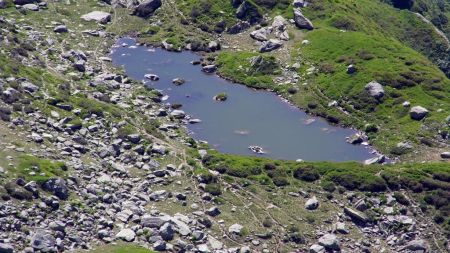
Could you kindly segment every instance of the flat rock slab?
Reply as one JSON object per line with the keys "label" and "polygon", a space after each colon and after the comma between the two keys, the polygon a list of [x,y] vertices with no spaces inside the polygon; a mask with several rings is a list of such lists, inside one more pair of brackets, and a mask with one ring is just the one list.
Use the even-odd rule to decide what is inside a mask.
{"label": "flat rock slab", "polygon": [[84,20],[87,21],[95,21],[100,23],[105,24],[111,21],[111,14],[106,12],[99,11],[95,11],[91,12],[80,17]]}

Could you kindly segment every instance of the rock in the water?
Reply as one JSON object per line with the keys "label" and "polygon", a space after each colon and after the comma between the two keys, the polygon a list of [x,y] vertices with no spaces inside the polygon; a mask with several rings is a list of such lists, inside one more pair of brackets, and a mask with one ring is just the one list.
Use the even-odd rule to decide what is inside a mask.
{"label": "rock in the water", "polygon": [[159,81],[160,77],[158,75],[154,74],[147,74],[144,76],[147,80],[148,79],[152,81]]}
{"label": "rock in the water", "polygon": [[154,13],[162,4],[161,0],[145,0],[137,6],[134,11],[133,14],[144,18],[148,17]]}
{"label": "rock in the water", "polygon": [[326,248],[324,249],[331,250],[339,250],[340,248],[339,241],[335,234],[324,234],[318,241],[319,245],[320,245]]}
{"label": "rock in the water", "polygon": [[116,235],[116,238],[124,240],[130,242],[134,240],[136,235],[134,231],[130,229],[127,228],[122,230]]}
{"label": "rock in the water", "polygon": [[261,46],[259,50],[261,53],[268,52],[275,50],[279,48],[283,45],[281,41],[277,39],[270,39],[269,41],[265,41]]}
{"label": "rock in the water", "polygon": [[208,73],[212,73],[216,71],[217,69],[216,65],[207,65],[203,67],[202,70],[203,72]]}
{"label": "rock in the water", "polygon": [[186,115],[184,111],[180,110],[174,110],[169,114],[173,117],[177,119],[181,119],[185,117]]}
{"label": "rock in the water", "polygon": [[421,120],[427,116],[429,112],[427,109],[421,106],[413,106],[410,111],[410,115],[411,119],[416,120]]}
{"label": "rock in the water", "polygon": [[364,161],[364,164],[368,165],[380,163],[380,164],[385,162],[386,158],[384,155],[381,155],[377,156],[373,158],[368,159]]}
{"label": "rock in the water", "polygon": [[319,204],[319,202],[315,196],[311,197],[313,198],[308,199],[306,203],[305,204],[305,208],[308,210],[314,210],[318,208]]}
{"label": "rock in the water", "polygon": [[95,21],[100,23],[105,24],[111,21],[111,14],[106,12],[99,11],[95,11],[91,12],[80,17],[84,20],[87,21]]}
{"label": "rock in the water", "polygon": [[295,24],[298,28],[302,29],[313,30],[314,28],[313,24],[312,23],[309,19],[304,16],[300,9],[296,8],[298,9],[294,9],[294,18]]}
{"label": "rock in the water", "polygon": [[368,91],[369,95],[377,99],[379,99],[383,97],[385,93],[383,86],[379,83],[375,81],[373,81],[369,83],[364,88]]}

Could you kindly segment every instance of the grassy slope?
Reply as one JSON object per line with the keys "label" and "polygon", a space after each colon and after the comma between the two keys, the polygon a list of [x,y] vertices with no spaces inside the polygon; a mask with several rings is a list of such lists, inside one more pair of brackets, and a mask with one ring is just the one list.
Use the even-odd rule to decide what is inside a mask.
{"label": "grassy slope", "polygon": [[[246,180],[251,180],[256,183],[270,187],[278,186],[285,187],[291,185],[296,185],[298,181],[313,183],[322,187],[325,191],[332,192],[337,191],[341,194],[348,190],[353,191],[361,191],[369,193],[380,193],[392,191],[406,190],[421,206],[422,210],[427,210],[429,216],[443,217],[445,221],[438,221],[450,235],[450,194],[450,168],[447,163],[399,164],[386,166],[378,165],[365,166],[359,163],[353,162],[336,163],[330,162],[308,162],[298,163],[291,161],[277,161],[256,157],[247,157],[209,152],[208,156],[203,159],[203,164],[209,169],[218,171],[228,177],[240,178]],[[198,171],[205,176],[206,171]]]}
{"label": "grassy slope", "polygon": [[[319,65],[325,63],[330,65],[333,73],[320,73],[313,79],[313,83],[329,98],[339,100],[346,100],[358,110],[353,110],[348,106],[344,107],[357,116],[360,123],[359,128],[367,122],[381,125],[381,131],[374,144],[387,150],[398,142],[407,139],[417,143],[418,136],[431,137],[437,134],[434,128],[430,131],[421,131],[422,124],[410,119],[407,112],[400,104],[404,101],[410,101],[412,105],[421,105],[429,109],[432,113],[425,123],[427,126],[436,125],[442,127],[450,109],[450,82],[440,70],[425,57],[407,46],[409,40],[413,39],[414,34],[402,44],[399,40],[406,36],[404,33],[412,30],[431,29],[409,12],[395,10],[389,6],[371,1],[338,1],[328,2],[305,11],[313,20],[317,28],[306,36],[312,43],[302,49],[306,58]],[[386,86],[388,94],[383,102],[378,106],[375,101],[367,100],[362,92],[364,85],[372,80],[377,80]],[[353,62],[359,69],[358,73],[351,76],[345,73],[345,66]],[[341,26],[350,28],[355,31],[339,32]],[[433,35],[433,41],[439,39]],[[443,108],[443,112],[436,111]],[[406,84],[414,87],[405,87]]]}
{"label": "grassy slope", "polygon": [[[391,6],[377,1],[359,0],[335,0],[315,2],[303,12],[311,19],[317,28],[310,32],[306,32],[305,37],[312,43],[303,46],[298,40],[296,48],[291,49],[293,57],[299,59],[304,67],[298,72],[301,76],[311,64],[318,68],[318,73],[306,77],[300,83],[307,81],[309,85],[300,87],[301,91],[291,98],[294,103],[306,109],[311,104],[317,105],[315,109],[308,108],[311,112],[324,116],[331,115],[340,119],[341,124],[355,126],[361,129],[368,123],[378,124],[382,128],[378,134],[371,134],[372,142],[381,150],[388,153],[398,142],[407,140],[415,144],[435,138],[439,131],[447,131],[445,120],[450,110],[450,82],[438,67],[431,62],[427,56],[433,58],[432,52],[441,52],[446,42],[434,32],[433,28],[409,11],[395,9]],[[253,87],[271,88],[286,95],[288,86],[274,86],[266,75],[263,80],[258,73],[244,73],[248,63],[248,53],[236,52],[225,52],[220,54],[218,60],[221,74]],[[387,95],[380,104],[375,99],[370,99],[364,91],[364,85],[375,79],[386,86]],[[422,123],[410,119],[408,113],[409,109],[401,106],[404,101],[410,101],[412,106],[421,105],[430,110],[430,116]],[[347,116],[337,109],[328,107],[327,103],[336,99],[351,115]],[[356,64],[359,70],[354,76],[346,74],[346,66],[351,63]],[[291,10],[287,9],[281,12],[287,17],[291,17]],[[277,8],[272,14],[281,13]],[[342,33],[341,29],[348,30]],[[261,83],[255,84],[255,80]]]}

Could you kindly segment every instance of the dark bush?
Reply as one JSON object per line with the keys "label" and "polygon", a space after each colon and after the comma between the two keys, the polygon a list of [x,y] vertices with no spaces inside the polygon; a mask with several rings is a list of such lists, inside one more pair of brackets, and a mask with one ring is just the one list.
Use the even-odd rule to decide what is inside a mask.
{"label": "dark bush", "polygon": [[329,181],[322,181],[321,183],[321,187],[326,191],[330,192],[334,192],[336,189],[336,187],[334,183]]}
{"label": "dark bush", "polygon": [[288,177],[286,171],[283,169],[278,169],[274,170],[268,171],[268,175],[272,180],[275,185],[280,187],[281,186],[285,186],[289,184]]}
{"label": "dark bush", "polygon": [[393,196],[396,200],[399,203],[405,206],[409,206],[410,205],[410,201],[408,200],[404,194],[397,192],[395,192]]}
{"label": "dark bush", "polygon": [[320,174],[319,173],[315,168],[311,167],[307,167],[303,168],[298,168],[298,169],[294,171],[294,178],[305,181],[310,182],[312,182],[317,180],[320,178]]}
{"label": "dark bush", "polygon": [[268,163],[264,165],[264,169],[270,171],[275,170],[277,168],[276,165],[275,165],[271,163]]}

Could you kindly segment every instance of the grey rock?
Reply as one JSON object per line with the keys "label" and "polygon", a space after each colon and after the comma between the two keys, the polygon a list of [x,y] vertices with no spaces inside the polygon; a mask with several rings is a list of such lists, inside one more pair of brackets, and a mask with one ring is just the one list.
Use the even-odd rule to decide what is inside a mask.
{"label": "grey rock", "polygon": [[262,28],[260,29],[259,29],[250,33],[250,37],[256,40],[261,41],[267,41],[267,32],[266,28]]}
{"label": "grey rock", "polygon": [[319,238],[318,243],[320,245],[324,247],[328,250],[340,250],[340,248],[339,239],[333,234],[326,234]]}
{"label": "grey rock", "polygon": [[52,192],[54,195],[63,200],[66,200],[69,196],[69,190],[68,188],[65,180],[61,178],[51,178],[44,183],[42,187],[46,190]]}
{"label": "grey rock", "polygon": [[3,9],[7,7],[7,3],[6,0],[0,0],[0,9]]}
{"label": "grey rock", "polygon": [[154,243],[153,244],[153,249],[157,251],[164,251],[166,250],[166,246],[167,246],[165,241],[161,240],[159,240]]}
{"label": "grey rock", "polygon": [[314,244],[310,247],[309,252],[312,253],[325,253],[326,251],[325,252],[325,247],[322,246],[317,244]]}
{"label": "grey rock", "polygon": [[264,42],[259,49],[259,50],[261,53],[268,52],[275,50],[281,47],[283,44],[280,40],[276,39],[271,39],[269,40]]}
{"label": "grey rock", "polygon": [[185,117],[186,115],[184,111],[180,110],[174,110],[169,114],[173,117],[177,119],[181,119]]}
{"label": "grey rock", "polygon": [[35,4],[26,4],[22,6],[23,9],[31,11],[39,11],[39,6]]}
{"label": "grey rock", "polygon": [[68,28],[64,25],[59,25],[54,28],[54,32],[59,33],[64,33],[68,32]]}
{"label": "grey rock", "polygon": [[300,9],[296,8],[298,9],[294,9],[294,18],[295,24],[298,28],[302,29],[313,30],[314,28],[313,24],[312,23],[309,19],[304,16]]}
{"label": "grey rock", "polygon": [[366,90],[368,91],[369,95],[377,99],[379,99],[383,97],[385,93],[383,86],[379,83],[375,81],[370,81],[365,87]]}
{"label": "grey rock", "polygon": [[243,226],[239,224],[234,224],[232,225],[228,228],[228,232],[234,234],[239,234],[237,235],[241,234],[241,232],[243,228]]}
{"label": "grey rock", "polygon": [[165,241],[169,241],[173,239],[174,238],[174,234],[175,232],[172,224],[168,223],[165,223],[159,230],[159,234]]}
{"label": "grey rock", "polygon": [[124,229],[122,229],[117,235],[116,233],[116,238],[121,239],[125,241],[131,242],[132,241],[135,239],[136,235],[134,231],[128,228]]}
{"label": "grey rock", "polygon": [[133,13],[133,14],[144,18],[148,17],[154,13],[162,4],[161,0],[145,0],[139,4],[135,9]]}
{"label": "grey rock", "polygon": [[307,200],[305,204],[305,208],[308,210],[314,210],[318,208],[319,206],[319,202],[315,196],[313,196],[313,197]]}
{"label": "grey rock", "polygon": [[89,13],[82,16],[80,18],[86,21],[93,21],[105,24],[111,21],[111,14],[106,12],[98,11],[93,11]]}
{"label": "grey rock", "polygon": [[410,111],[410,115],[411,119],[416,120],[421,120],[427,116],[429,112],[427,109],[421,106],[413,106]]}
{"label": "grey rock", "polygon": [[350,208],[345,207],[344,209],[344,213],[350,217],[351,219],[357,223],[362,224],[366,224],[369,220],[368,216],[361,212],[356,210],[354,210]]}
{"label": "grey rock", "polygon": [[407,243],[404,248],[411,251],[426,251],[428,248],[426,242],[423,240],[414,240]]}
{"label": "grey rock", "polygon": [[377,156],[373,158],[368,159],[364,161],[364,164],[368,165],[375,164],[379,163],[380,164],[385,162],[386,158],[384,155],[380,155],[378,156]]}
{"label": "grey rock", "polygon": [[293,4],[294,8],[302,8],[307,6],[308,4],[306,0],[294,0],[292,4]]}
{"label": "grey rock", "polygon": [[56,245],[56,241],[54,237],[50,234],[45,231],[41,230],[37,230],[34,234],[31,239],[31,245],[36,251],[47,252],[56,252],[55,245]]}
{"label": "grey rock", "polygon": [[217,70],[217,66],[215,65],[207,65],[203,67],[202,66],[202,71],[206,73],[213,73]]}
{"label": "grey rock", "polygon": [[218,207],[212,207],[206,211],[206,215],[207,214],[214,217],[214,216],[218,216],[221,213]]}
{"label": "grey rock", "polygon": [[39,90],[39,87],[38,86],[31,83],[27,81],[25,81],[20,84],[21,88],[29,92],[33,93]]}
{"label": "grey rock", "polygon": [[156,217],[151,216],[147,215],[144,215],[141,220],[141,225],[142,227],[157,228],[159,229],[167,220],[168,222],[168,218],[164,216]]}
{"label": "grey rock", "polygon": [[442,159],[450,159],[450,152],[442,152],[440,155]]}

